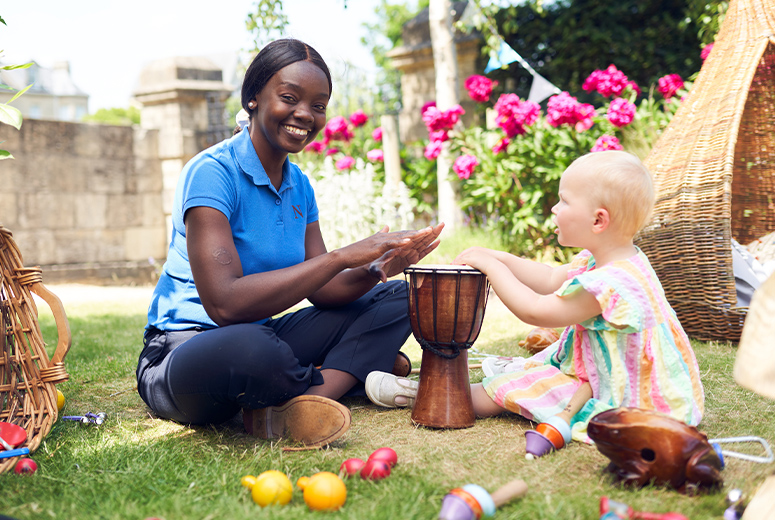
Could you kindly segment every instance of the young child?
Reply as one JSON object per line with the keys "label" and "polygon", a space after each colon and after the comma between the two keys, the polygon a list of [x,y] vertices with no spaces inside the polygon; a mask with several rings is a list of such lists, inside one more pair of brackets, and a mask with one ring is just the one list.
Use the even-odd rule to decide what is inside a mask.
{"label": "young child", "polygon": [[[648,221],[655,199],[651,175],[637,157],[619,150],[590,153],[575,160],[561,176],[558,202],[552,209],[560,245],[584,249],[567,265],[552,267],[503,252],[476,247],[463,251],[452,263],[470,265],[486,274],[496,295],[524,323],[544,327],[566,327],[557,342],[531,358],[487,359],[483,383],[471,385],[475,413],[480,417],[494,416],[508,410],[540,423],[558,415],[571,425],[573,439],[587,441],[586,426],[591,417],[606,409],[622,406],[656,410],[695,426],[700,422],[704,407],[704,393],[694,352],[646,256],[633,243],[634,234]],[[373,402],[386,406],[409,406],[416,392],[417,382],[373,372],[366,380],[367,394]]]}

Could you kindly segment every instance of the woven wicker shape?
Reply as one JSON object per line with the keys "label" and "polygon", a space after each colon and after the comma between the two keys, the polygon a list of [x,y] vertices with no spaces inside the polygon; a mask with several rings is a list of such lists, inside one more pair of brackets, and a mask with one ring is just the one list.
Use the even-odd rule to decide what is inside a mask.
{"label": "woven wicker shape", "polygon": [[738,342],[748,308],[736,306],[736,294],[731,252],[731,239],[747,244],[775,230],[774,174],[775,167],[775,2],[771,0],[732,0],[711,53],[707,58],[690,92],[644,162],[654,174],[657,199],[653,219],[636,238],[636,242],[649,257],[682,324],[691,338]]}
{"label": "woven wicker shape", "polygon": [[[41,268],[24,268],[21,255],[10,231],[0,225],[0,332],[0,398],[0,421],[8,422],[21,426],[27,433],[26,442],[16,448],[27,447],[31,453],[36,450],[57,419],[57,397],[55,385],[68,379],[63,360],[71,345],[71,336],[68,323],[60,300],[42,285]],[[50,306],[57,325],[58,341],[54,354],[49,359],[42,337],[37,318],[38,312],[32,293],[41,298]],[[20,457],[0,459],[0,474],[14,467]]]}

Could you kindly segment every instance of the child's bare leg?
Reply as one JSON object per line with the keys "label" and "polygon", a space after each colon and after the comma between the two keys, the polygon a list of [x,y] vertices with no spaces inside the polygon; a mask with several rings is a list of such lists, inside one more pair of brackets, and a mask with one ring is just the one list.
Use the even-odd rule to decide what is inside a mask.
{"label": "child's bare leg", "polygon": [[592,398],[593,395],[590,383],[585,382],[577,389],[564,410],[557,415],[557,417],[561,418],[570,425],[572,417],[581,410],[588,400]]}
{"label": "child's bare leg", "polygon": [[481,383],[471,385],[471,390],[474,412],[477,417],[490,417],[502,414],[508,410],[496,404],[484,389]]}

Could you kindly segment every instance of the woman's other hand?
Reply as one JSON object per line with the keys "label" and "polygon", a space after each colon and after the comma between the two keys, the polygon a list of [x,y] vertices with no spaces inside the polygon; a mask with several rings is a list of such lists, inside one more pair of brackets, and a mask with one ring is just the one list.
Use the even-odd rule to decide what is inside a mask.
{"label": "woman's other hand", "polygon": [[407,267],[418,262],[438,247],[440,242],[438,238],[444,227],[444,222],[434,227],[429,227],[412,233],[410,242],[406,244],[388,251],[379,258],[370,263],[369,272],[384,283],[389,278],[401,273]]}

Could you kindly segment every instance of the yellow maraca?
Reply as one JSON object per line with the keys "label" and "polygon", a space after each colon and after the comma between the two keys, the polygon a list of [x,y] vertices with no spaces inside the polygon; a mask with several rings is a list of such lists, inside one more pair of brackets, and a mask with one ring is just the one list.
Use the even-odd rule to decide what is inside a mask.
{"label": "yellow maraca", "polygon": [[288,477],[282,472],[275,470],[269,470],[262,473],[256,478],[249,474],[241,478],[241,484],[250,489],[253,500],[262,507],[269,505],[285,505],[289,503],[292,497],[292,485]]}
{"label": "yellow maraca", "polygon": [[306,503],[310,510],[325,511],[335,511],[341,508],[345,504],[347,493],[346,486],[339,476],[330,472],[319,472],[308,478],[304,477],[298,479],[297,484],[303,491],[303,496]]}

